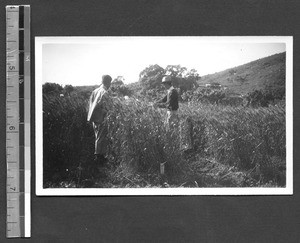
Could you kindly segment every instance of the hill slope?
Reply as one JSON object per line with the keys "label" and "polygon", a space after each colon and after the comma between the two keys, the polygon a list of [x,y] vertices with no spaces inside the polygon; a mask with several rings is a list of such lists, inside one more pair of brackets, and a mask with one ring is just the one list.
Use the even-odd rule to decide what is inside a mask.
{"label": "hill slope", "polygon": [[213,83],[218,83],[223,86],[227,86],[229,90],[236,93],[245,94],[253,90],[258,89],[285,89],[285,66],[286,52],[270,56],[265,58],[259,59],[243,65],[228,69],[214,74],[210,74],[202,77],[198,82],[199,85],[203,85]]}
{"label": "hill slope", "polygon": [[[254,90],[264,89],[273,90],[280,93],[284,94],[285,90],[285,67],[286,53],[284,52],[260,59],[251,62],[240,66],[235,67],[216,73],[203,76],[197,82],[200,86],[204,86],[207,84],[218,83],[226,87],[229,93],[246,94]],[[127,88],[132,91],[133,94],[138,94],[143,88],[141,82],[134,82],[126,85]],[[87,97],[91,91],[97,87],[97,86],[83,86],[77,87],[82,91],[88,93]]]}

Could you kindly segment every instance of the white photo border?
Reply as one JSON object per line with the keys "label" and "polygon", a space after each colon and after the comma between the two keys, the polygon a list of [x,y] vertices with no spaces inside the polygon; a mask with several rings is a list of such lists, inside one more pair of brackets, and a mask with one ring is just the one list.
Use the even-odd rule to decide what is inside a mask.
{"label": "white photo border", "polygon": [[[91,196],[99,195],[104,196],[131,196],[154,195],[164,195],[168,196],[177,195],[293,195],[293,36],[223,36],[209,37],[205,36],[173,37],[119,37],[89,37],[85,36],[79,37],[62,36],[60,37],[35,37],[35,133],[36,185],[36,195],[41,196],[78,196],[82,195]],[[199,42],[222,43],[285,43],[286,45],[286,187],[282,188],[278,188],[256,187],[257,188],[238,187],[198,188],[43,188],[43,117],[42,113],[43,109],[42,94],[42,48],[44,44],[65,43],[95,43],[101,38],[165,38],[198,38]]]}

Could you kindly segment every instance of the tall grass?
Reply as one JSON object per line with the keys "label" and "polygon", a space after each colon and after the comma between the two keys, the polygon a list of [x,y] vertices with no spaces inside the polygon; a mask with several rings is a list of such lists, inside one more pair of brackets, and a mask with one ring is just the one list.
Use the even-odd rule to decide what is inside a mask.
{"label": "tall grass", "polygon": [[148,179],[158,180],[157,176],[160,172],[160,165],[164,164],[167,175],[171,181],[175,181],[179,180],[186,166],[181,154],[180,133],[180,129],[169,130],[166,124],[166,112],[155,108],[147,103],[132,100],[125,103],[117,101],[106,120],[109,127],[111,142],[112,140],[112,152],[116,155],[115,164],[122,175],[133,176],[131,175],[141,174]]}
{"label": "tall grass", "polygon": [[[192,104],[182,108],[182,116],[190,116],[194,122],[199,121],[205,124],[205,136],[207,142],[205,148],[208,153],[222,163],[236,166],[243,168],[248,169],[258,164],[262,166],[269,159],[274,156],[280,158],[283,162],[285,159],[285,111],[284,107],[275,106],[271,106],[267,108],[253,108],[222,106],[207,106]],[[196,137],[202,136],[199,133]]]}
{"label": "tall grass", "polygon": [[92,127],[86,121],[86,114],[87,101],[81,96],[75,95],[61,97],[57,95],[43,95],[43,159],[44,181],[44,185],[47,186],[48,182],[53,183],[60,182],[65,179],[77,181],[78,179],[78,168],[86,167],[92,159],[94,144]]}
{"label": "tall grass", "polygon": [[[165,165],[165,178],[171,185],[198,186],[259,186],[272,181],[272,185],[283,186],[285,182],[285,106],[272,106],[265,108],[253,108],[207,105],[192,103],[180,104],[179,115],[179,123],[177,129],[169,129],[165,123],[166,117],[166,112],[145,102],[139,102],[134,99],[126,100],[116,98],[114,104],[106,120],[109,130],[111,144],[108,156],[111,167],[111,183],[120,186],[159,186],[161,164]],[[87,101],[79,96],[73,95],[69,97],[44,96],[44,171],[45,185],[49,182],[60,181],[66,178],[77,181],[79,175],[91,163],[94,145],[94,137],[91,125],[86,122],[87,106]]]}
{"label": "tall grass", "polygon": [[130,168],[131,172],[145,172],[158,173],[159,163],[166,163],[169,176],[174,183],[183,179],[190,167],[190,161],[186,159],[185,153],[186,149],[202,158],[212,158],[219,163],[230,167],[234,167],[241,171],[255,170],[267,180],[276,179],[278,174],[283,175],[279,169],[285,166],[285,108],[276,106],[255,109],[251,108],[208,105],[204,105],[193,103],[182,105],[179,112],[180,122],[178,130],[172,131],[166,130],[166,125],[162,122],[166,119],[165,113],[144,103],[132,102],[124,105],[118,104],[112,111],[107,122],[110,124],[111,138],[113,142],[113,147],[118,155],[117,161],[120,165],[121,170]]}

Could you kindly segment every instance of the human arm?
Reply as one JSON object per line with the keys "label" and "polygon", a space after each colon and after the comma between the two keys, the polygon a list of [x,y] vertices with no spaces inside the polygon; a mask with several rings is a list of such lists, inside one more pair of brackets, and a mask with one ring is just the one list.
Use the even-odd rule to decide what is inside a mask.
{"label": "human arm", "polygon": [[94,90],[90,96],[89,100],[88,109],[87,121],[91,121],[94,108],[94,101],[95,97],[95,93]]}
{"label": "human arm", "polygon": [[157,103],[165,103],[167,101],[168,97],[168,95],[166,95],[161,99],[156,102]]}
{"label": "human arm", "polygon": [[166,97],[166,101],[163,103],[161,103],[157,106],[161,108],[166,108],[170,110],[177,110],[178,108],[178,94],[176,90],[174,89],[173,89],[169,91]]}
{"label": "human arm", "polygon": [[167,101],[168,97],[168,95],[166,95],[161,99],[159,100],[154,103],[155,105],[156,106],[160,108],[166,108],[165,105]]}

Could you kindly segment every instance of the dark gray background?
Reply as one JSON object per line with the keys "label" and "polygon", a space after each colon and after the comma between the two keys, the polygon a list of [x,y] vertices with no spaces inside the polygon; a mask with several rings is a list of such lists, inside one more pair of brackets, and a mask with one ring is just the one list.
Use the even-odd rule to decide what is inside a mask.
{"label": "dark gray background", "polygon": [[[294,196],[198,196],[154,197],[35,197],[35,181],[34,160],[32,164],[32,236],[30,241],[47,242],[191,242],[299,242],[300,237],[299,162],[299,140],[295,135],[294,146]],[[31,4],[32,58],[34,55],[34,36],[98,36],[147,35],[244,36],[264,36],[283,35],[294,36],[294,130],[296,135],[299,129],[299,99],[297,95],[299,91],[299,54],[300,6],[299,1],[272,0],[214,1],[209,0],[193,1],[166,0],[162,1],[129,1],[111,0],[107,1],[59,0],[35,0],[30,1],[0,1],[0,40],[1,44],[0,55],[1,64],[0,69],[0,115],[1,122],[0,137],[0,159],[1,163],[0,176],[0,242],[5,241],[5,217],[6,213],[5,184],[6,173],[5,152],[5,4]],[[34,82],[34,58],[32,64],[32,79]],[[34,147],[31,155],[34,159]]]}

